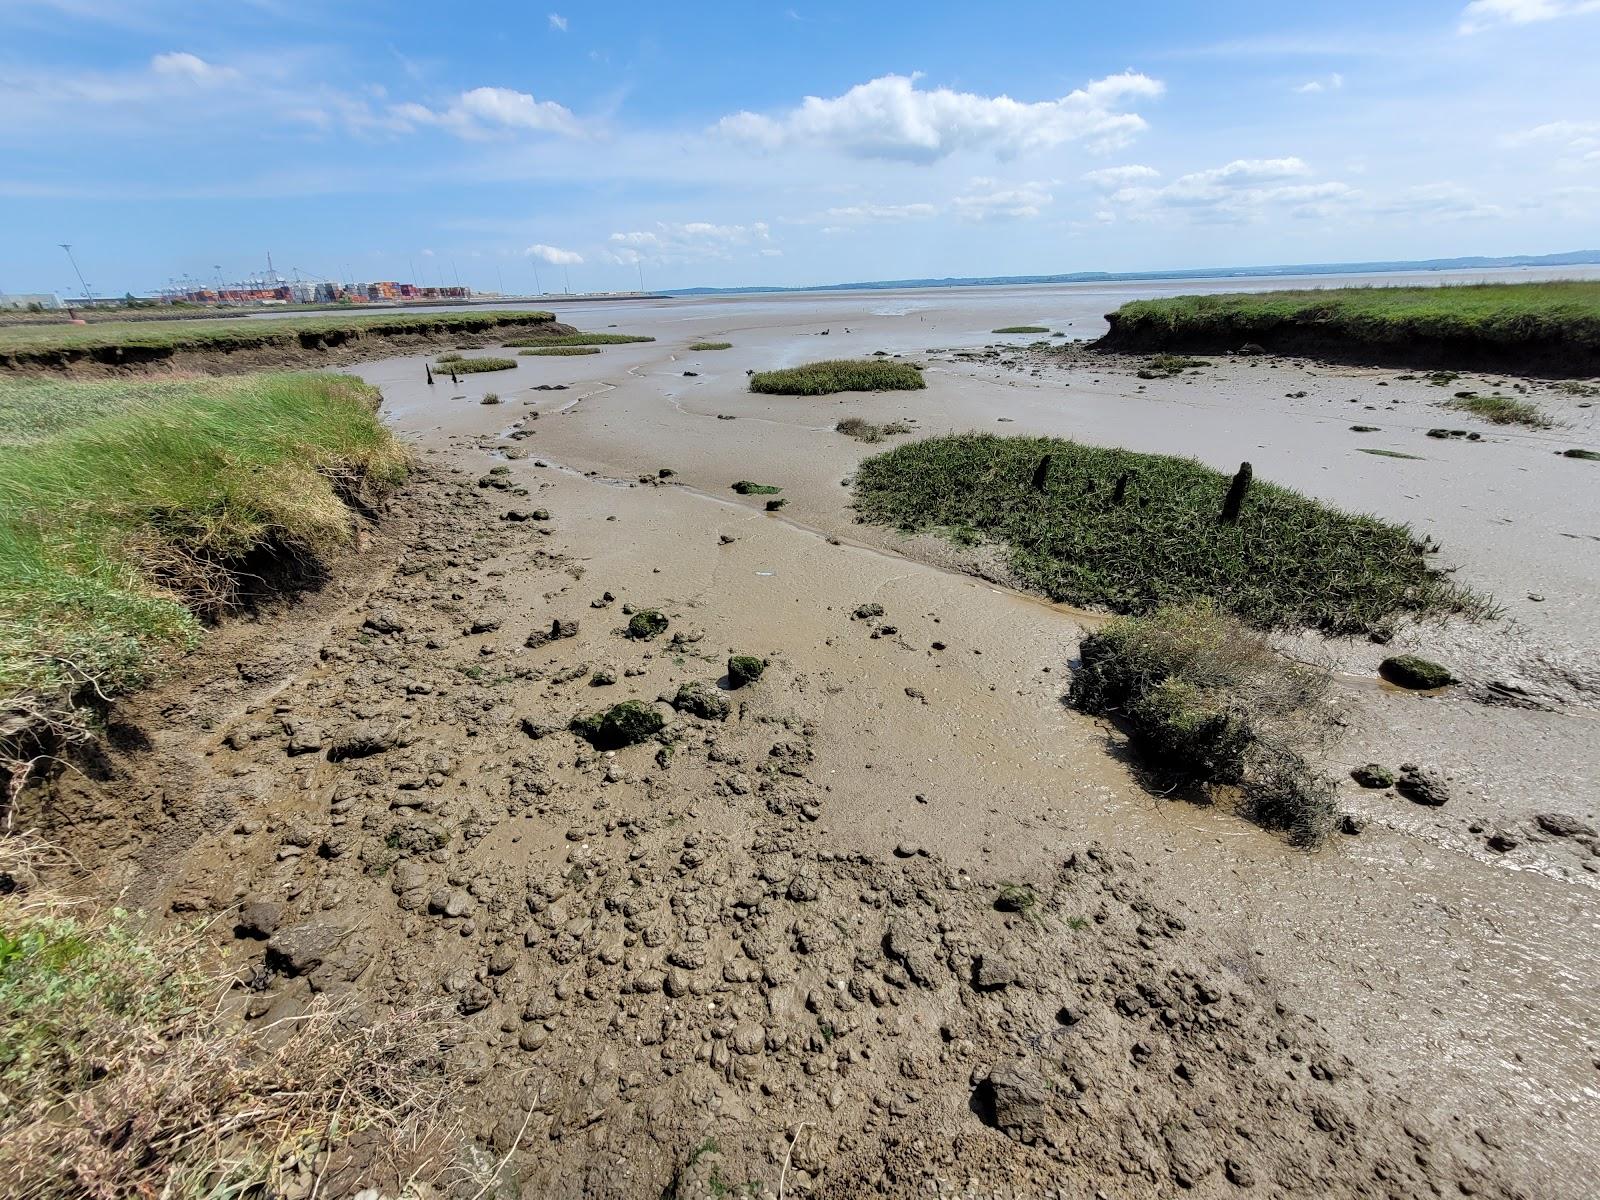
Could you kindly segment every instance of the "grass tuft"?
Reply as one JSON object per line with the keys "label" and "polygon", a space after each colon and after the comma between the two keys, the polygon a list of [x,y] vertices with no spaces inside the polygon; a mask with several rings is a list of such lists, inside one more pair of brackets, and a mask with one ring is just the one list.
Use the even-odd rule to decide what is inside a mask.
{"label": "grass tuft", "polygon": [[482,373],[513,369],[518,365],[514,359],[497,357],[467,358],[448,359],[441,357],[437,362],[447,373],[462,374]]}
{"label": "grass tuft", "polygon": [[725,350],[732,347],[732,343],[724,341],[701,341],[690,344],[689,349],[693,351],[712,351]]}
{"label": "grass tuft", "polygon": [[601,353],[600,347],[591,346],[557,346],[530,347],[518,351],[519,356],[571,356],[594,355]]}
{"label": "grass tuft", "polygon": [[1536,429],[1544,429],[1552,427],[1553,422],[1533,403],[1499,395],[1481,396],[1469,393],[1464,393],[1444,402],[1444,407],[1467,412],[1491,423],[1504,425],[1514,424]]}
{"label": "grass tuft", "polygon": [[756,393],[794,395],[819,395],[847,391],[914,390],[926,387],[920,371],[910,363],[868,360],[828,360],[792,368],[756,373],[750,377],[749,390]]}
{"label": "grass tuft", "polygon": [[1178,606],[1163,606],[1144,616],[1118,618],[1083,639],[1069,700],[1083,711],[1120,718],[1151,762],[1189,784],[1238,788],[1243,813],[1266,827],[1286,832],[1297,845],[1314,846],[1326,838],[1335,825],[1334,784],[1308,766],[1304,755],[1328,743],[1336,723],[1327,699],[1330,675],[1289,662],[1272,649],[1264,636],[1205,600]]}
{"label": "grass tuft", "polygon": [[885,437],[904,434],[911,431],[911,426],[902,422],[892,422],[881,425],[869,422],[860,417],[847,417],[836,422],[835,431],[870,444],[875,444],[883,441]]}
{"label": "grass tuft", "polygon": [[1010,545],[1010,565],[1023,582],[1060,601],[1135,613],[1206,596],[1258,627],[1313,627],[1336,632],[1371,632],[1403,613],[1489,615],[1493,605],[1428,565],[1427,546],[1402,525],[1337,509],[1259,479],[1249,490],[1236,523],[1219,521],[1230,478],[1189,459],[1086,446],[1055,438],[961,434],[911,442],[863,461],[855,475],[856,508],[864,520],[908,530],[966,529]]}
{"label": "grass tuft", "polygon": [[994,334],[1044,334],[1050,332],[1049,327],[1033,325],[1014,325],[997,328],[991,331]]}

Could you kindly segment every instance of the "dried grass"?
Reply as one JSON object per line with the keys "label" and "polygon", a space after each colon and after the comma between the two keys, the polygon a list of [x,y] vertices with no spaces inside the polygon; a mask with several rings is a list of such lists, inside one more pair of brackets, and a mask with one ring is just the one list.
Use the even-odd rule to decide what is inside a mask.
{"label": "dried grass", "polygon": [[0,839],[0,1194],[22,1200],[275,1195],[307,1184],[344,1195],[371,1184],[391,1195],[458,1169],[460,1139],[446,1109],[454,1086],[442,1054],[449,1026],[444,1011],[427,1008],[373,1017],[352,1004],[317,1000],[302,1016],[266,1029],[246,1029],[233,1015],[236,981],[212,970],[202,930],[143,931],[130,913],[71,901],[41,882],[53,852],[33,837]]}

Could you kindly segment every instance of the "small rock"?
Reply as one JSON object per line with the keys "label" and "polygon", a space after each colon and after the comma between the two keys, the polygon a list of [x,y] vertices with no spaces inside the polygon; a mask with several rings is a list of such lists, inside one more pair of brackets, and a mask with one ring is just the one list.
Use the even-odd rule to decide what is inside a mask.
{"label": "small rock", "polygon": [[1350,770],[1350,777],[1363,788],[1380,789],[1391,787],[1395,782],[1395,775],[1389,768],[1377,763],[1369,763]]}
{"label": "small rock", "polygon": [[977,1107],[988,1123],[1019,1143],[1031,1145],[1046,1141],[1047,1094],[1039,1081],[1015,1068],[1007,1066],[992,1071],[981,1086]]}
{"label": "small rock", "polygon": [[1396,790],[1408,799],[1425,806],[1436,807],[1444,805],[1449,800],[1449,788],[1443,777],[1433,770],[1411,763],[1402,763],[1395,785]]}

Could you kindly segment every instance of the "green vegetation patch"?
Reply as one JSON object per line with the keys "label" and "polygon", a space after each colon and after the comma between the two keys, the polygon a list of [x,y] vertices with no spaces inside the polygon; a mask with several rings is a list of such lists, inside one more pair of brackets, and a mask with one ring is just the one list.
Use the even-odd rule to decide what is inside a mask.
{"label": "green vegetation patch", "polygon": [[86,325],[24,325],[0,327],[0,366],[20,367],[67,358],[90,357],[104,362],[137,361],[149,357],[166,357],[175,352],[236,351],[279,347],[328,348],[371,336],[384,337],[410,335],[442,336],[481,333],[553,322],[553,314],[541,311],[487,311],[459,313],[387,313],[380,315],[323,314],[319,316],[128,322],[99,322]]}
{"label": "green vegetation patch", "polygon": [[1407,654],[1385,658],[1379,667],[1379,673],[1385,679],[1401,687],[1416,690],[1429,690],[1445,687],[1456,682],[1455,676],[1447,667],[1419,656]]}
{"label": "green vegetation patch", "polygon": [[783,490],[780,486],[762,484],[746,480],[740,480],[730,485],[732,490],[741,495],[764,495],[777,494]]}
{"label": "green vegetation patch", "polygon": [[459,374],[482,373],[513,369],[517,366],[515,359],[496,357],[483,357],[481,358],[463,358],[447,361],[443,359],[438,360],[442,369],[448,373]]}
{"label": "green vegetation patch", "polygon": [[369,498],[400,481],[409,457],[376,417],[377,391],[343,375],[270,374],[217,379],[62,382],[15,378],[0,381],[0,697],[26,711],[56,711],[81,689],[113,694],[142,682],[160,649],[194,642],[203,619],[227,607],[236,598],[237,570],[254,554],[267,551],[283,565],[345,543],[354,528],[348,500]]}
{"label": "green vegetation patch", "polygon": [[1118,618],[1083,639],[1069,700],[1085,712],[1114,716],[1126,724],[1138,748],[1157,766],[1185,783],[1237,788],[1243,814],[1268,827],[1286,832],[1297,845],[1317,845],[1332,831],[1336,818],[1333,781],[1309,767],[1304,756],[1329,742],[1336,720],[1326,700],[1330,679],[1326,673],[1302,667],[1275,653],[1263,635],[1205,600],[1158,608],[1146,615]]}
{"label": "green vegetation patch", "polygon": [[[1115,350],[1184,349],[1232,350],[1251,342],[1291,349],[1354,351],[1395,359],[1452,346],[1515,369],[1532,348],[1549,364],[1581,375],[1600,358],[1600,281],[1562,281],[1542,283],[1312,289],[1241,294],[1190,295],[1129,302],[1110,315],[1111,330],[1099,345]],[[1445,372],[1449,378],[1429,377],[1442,387],[1456,377]]]}
{"label": "green vegetation patch", "polygon": [[1400,613],[1489,613],[1489,603],[1429,566],[1426,546],[1404,526],[1334,508],[1268,482],[1255,481],[1247,493],[1236,523],[1218,520],[1231,479],[1190,459],[1086,446],[1061,439],[962,434],[911,442],[863,461],[855,475],[856,508],[865,520],[910,531],[966,528],[1010,546],[1011,567],[1025,583],[1058,600],[1133,614],[1205,596],[1258,627],[1306,626],[1339,632],[1366,632],[1384,626]]}
{"label": "green vegetation patch", "polygon": [[1464,392],[1443,403],[1444,407],[1467,412],[1495,424],[1514,424],[1536,429],[1550,428],[1553,424],[1540,408],[1529,402],[1499,395],[1484,396]]}
{"label": "green vegetation patch", "polygon": [[1043,334],[1050,332],[1049,327],[1033,325],[1014,325],[993,329],[992,334]]}
{"label": "green vegetation patch", "polygon": [[633,614],[627,626],[627,636],[637,640],[650,640],[664,632],[669,626],[669,619],[657,609],[645,609]]}
{"label": "green vegetation patch", "polygon": [[866,359],[862,360],[828,360],[796,367],[752,374],[749,381],[749,390],[756,393],[794,395],[818,395],[849,391],[914,390],[926,387],[921,371],[913,365],[901,362]]}
{"label": "green vegetation patch", "polygon": [[596,355],[601,353],[600,347],[590,346],[542,346],[518,350],[519,356],[569,356]]}
{"label": "green vegetation patch", "polygon": [[733,343],[724,341],[700,341],[691,344],[688,348],[692,351],[716,351],[730,349]]}
{"label": "green vegetation patch", "polygon": [[835,431],[867,443],[874,444],[883,441],[885,437],[905,434],[911,432],[911,426],[902,422],[891,422],[881,425],[869,422],[860,417],[848,417],[836,422]]}
{"label": "green vegetation patch", "polygon": [[735,655],[729,657],[727,663],[727,674],[732,688],[739,688],[758,681],[764,672],[766,664],[762,658],[750,655]]}
{"label": "green vegetation patch", "polygon": [[1573,448],[1561,452],[1563,457],[1582,460],[1600,461],[1600,452],[1582,448]]}
{"label": "green vegetation patch", "polygon": [[505,341],[504,346],[509,347],[574,346],[599,346],[621,344],[654,342],[656,338],[649,336],[603,333],[574,332],[541,337],[537,336]]}

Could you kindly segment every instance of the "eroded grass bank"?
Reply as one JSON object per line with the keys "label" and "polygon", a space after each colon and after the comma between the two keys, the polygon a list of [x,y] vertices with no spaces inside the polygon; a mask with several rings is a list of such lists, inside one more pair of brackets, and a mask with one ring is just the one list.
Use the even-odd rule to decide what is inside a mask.
{"label": "eroded grass bank", "polygon": [[791,395],[818,395],[849,391],[916,390],[926,387],[920,369],[908,363],[867,359],[863,360],[826,360],[795,367],[755,373],[749,379],[749,391],[757,393]]}
{"label": "eroded grass bank", "polygon": [[376,417],[377,391],[350,376],[281,374],[229,378],[95,383],[8,379],[0,387],[0,741],[40,719],[58,722],[70,733],[82,719],[74,699],[114,694],[143,682],[161,650],[193,642],[202,621],[235,602],[241,572],[273,576],[343,544],[354,530],[354,509],[401,480],[409,457]]}
{"label": "eroded grass bank", "polygon": [[1255,345],[1269,352],[1303,354],[1342,361],[1414,366],[1468,368],[1575,376],[1600,375],[1600,281],[1562,281],[1545,283],[1315,289],[1244,294],[1191,295],[1131,302],[1109,315],[1110,331],[1096,345],[1098,349],[1132,352],[1228,353]]}
{"label": "eroded grass bank", "polygon": [[81,366],[114,368],[183,363],[186,358],[198,358],[214,366],[220,357],[274,354],[308,360],[331,351],[371,342],[373,356],[389,348],[384,343],[512,335],[558,337],[571,332],[570,327],[555,323],[551,312],[532,310],[495,310],[451,313],[388,313],[380,315],[328,314],[289,318],[97,323],[88,325],[37,325],[0,328],[0,370],[69,370]]}
{"label": "eroded grass bank", "polygon": [[1131,614],[1205,597],[1259,627],[1311,627],[1333,632],[1373,632],[1408,614],[1487,614],[1490,602],[1453,582],[1429,563],[1430,545],[1399,524],[1339,510],[1274,484],[1255,480],[1235,521],[1220,520],[1230,478],[1190,459],[1087,446],[1061,439],[964,434],[916,441],[863,461],[855,478],[856,509],[865,520],[909,530],[941,530],[968,544],[987,539],[1006,544],[1012,568],[1022,581],[1056,600]]}

